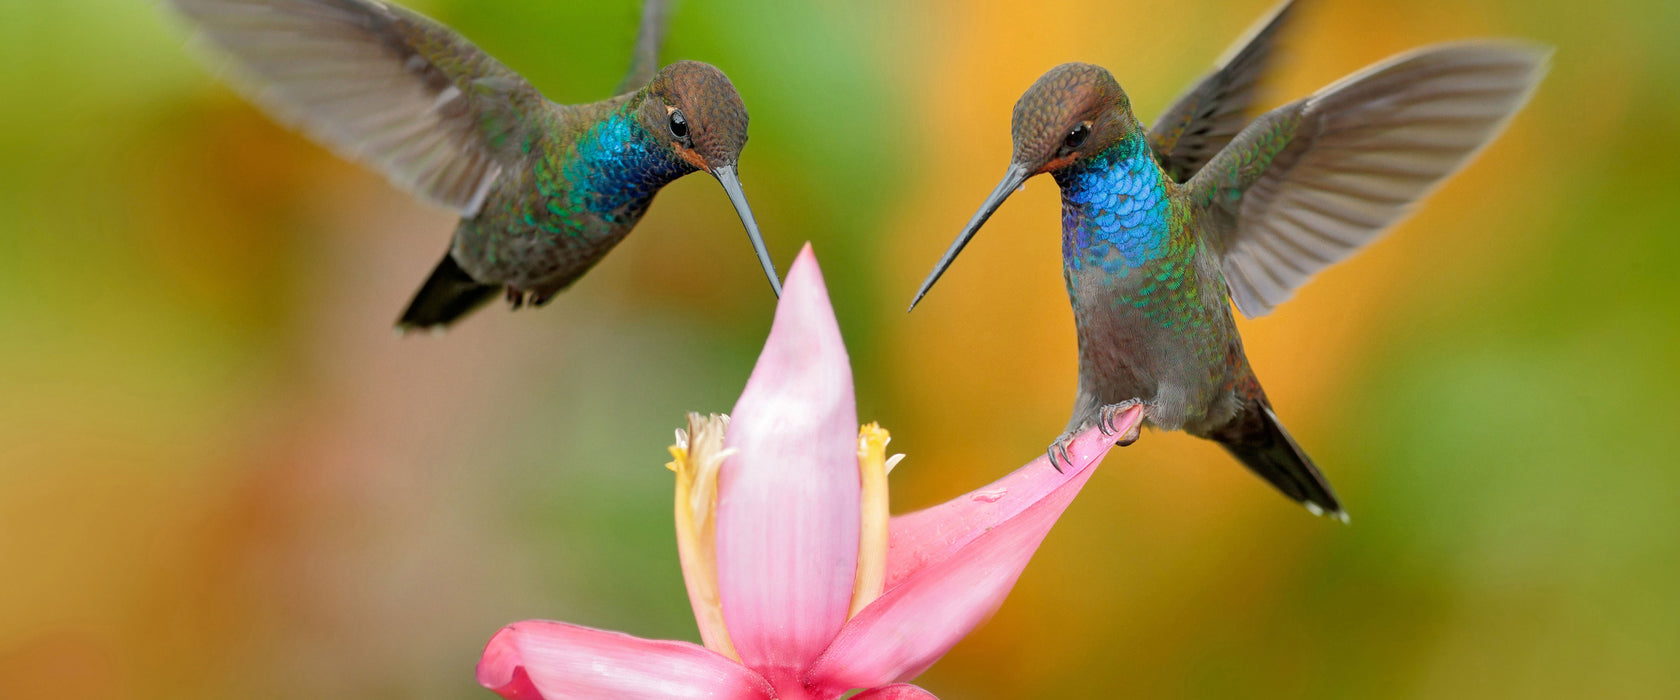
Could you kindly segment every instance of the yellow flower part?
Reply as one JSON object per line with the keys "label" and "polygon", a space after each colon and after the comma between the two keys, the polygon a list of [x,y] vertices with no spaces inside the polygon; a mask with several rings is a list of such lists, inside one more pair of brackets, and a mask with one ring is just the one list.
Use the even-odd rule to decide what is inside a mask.
{"label": "yellow flower part", "polygon": [[884,584],[888,545],[889,509],[887,475],[903,455],[886,458],[885,450],[890,440],[890,433],[875,423],[860,426],[858,448],[861,488],[861,513],[858,562],[853,594],[848,618],[855,616],[865,607],[881,595]]}
{"label": "yellow flower part", "polygon": [[701,636],[706,647],[735,660],[739,659],[724,623],[717,580],[715,518],[719,468],[732,451],[722,448],[729,416],[717,414],[705,416],[692,412],[688,414],[688,430],[677,430],[675,443],[670,449],[673,460],[666,465],[676,474],[675,517],[680,563]]}

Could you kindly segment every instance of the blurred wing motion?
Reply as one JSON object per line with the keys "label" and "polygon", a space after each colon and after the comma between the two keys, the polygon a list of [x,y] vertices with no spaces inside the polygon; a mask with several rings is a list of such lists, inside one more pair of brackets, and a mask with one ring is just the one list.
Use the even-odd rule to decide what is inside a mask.
{"label": "blurred wing motion", "polygon": [[634,91],[650,83],[660,67],[660,52],[669,22],[670,0],[645,0],[635,45],[633,49],[631,67],[615,93],[622,94]]}
{"label": "blurred wing motion", "polygon": [[515,161],[537,130],[531,120],[544,101],[528,82],[454,32],[419,15],[378,0],[169,0],[214,46],[236,58],[253,100],[341,153],[376,168],[401,187],[470,218],[477,213],[499,172]]}
{"label": "blurred wing motion", "polygon": [[1258,92],[1257,87],[1269,63],[1278,35],[1293,14],[1294,0],[1285,0],[1270,16],[1261,20],[1217,63],[1218,67],[1183,94],[1161,115],[1148,135],[1150,145],[1163,169],[1177,182],[1185,182],[1230,142],[1249,121],[1251,107]]}
{"label": "blurred wing motion", "polygon": [[1526,44],[1481,42],[1440,45],[1401,55],[1343,79],[1311,96],[1263,115],[1241,133],[1189,183],[1193,199],[1201,204],[1214,249],[1223,253],[1222,271],[1237,309],[1250,318],[1265,315],[1319,270],[1346,257],[1404,216],[1410,208],[1496,136],[1528,99],[1546,70],[1551,50]]}

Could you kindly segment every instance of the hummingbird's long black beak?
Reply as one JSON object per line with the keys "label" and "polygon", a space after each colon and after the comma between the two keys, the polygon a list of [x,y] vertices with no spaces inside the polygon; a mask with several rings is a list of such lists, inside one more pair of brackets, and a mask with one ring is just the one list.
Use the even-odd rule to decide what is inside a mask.
{"label": "hummingbird's long black beak", "polygon": [[984,202],[960,235],[949,248],[923,283],[910,304],[909,310],[913,310],[920,301],[989,218],[1011,194],[1019,188],[1030,175],[1028,168],[1020,164],[1012,164],[1006,172],[1002,180]]}
{"label": "hummingbird's long black beak", "polygon": [[714,167],[711,172],[719,181],[737,212],[749,237],[751,243],[775,294],[779,298],[782,290],[779,275],[768,253],[753,215],[748,204],[733,165]]}

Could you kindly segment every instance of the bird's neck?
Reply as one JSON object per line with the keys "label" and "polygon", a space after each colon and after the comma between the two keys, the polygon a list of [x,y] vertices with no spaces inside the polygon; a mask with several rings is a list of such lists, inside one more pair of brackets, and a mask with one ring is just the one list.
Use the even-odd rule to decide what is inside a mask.
{"label": "bird's neck", "polygon": [[1095,265],[1108,273],[1119,273],[1163,257],[1170,251],[1171,210],[1167,179],[1157,163],[1141,131],[1135,132],[1102,152],[1053,173],[1063,195],[1063,262],[1071,274]]}
{"label": "bird's neck", "polygon": [[586,212],[615,223],[634,223],[660,188],[695,169],[659,146],[636,118],[632,101],[609,113],[583,130],[571,148],[566,149],[559,171],[567,186],[569,205],[580,213]]}

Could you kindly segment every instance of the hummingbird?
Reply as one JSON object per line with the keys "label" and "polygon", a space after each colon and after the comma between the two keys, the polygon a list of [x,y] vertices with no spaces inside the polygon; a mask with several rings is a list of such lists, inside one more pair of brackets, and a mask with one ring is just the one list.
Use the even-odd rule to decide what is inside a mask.
{"label": "hummingbird", "polygon": [[261,107],[345,156],[377,170],[402,189],[461,215],[447,252],[398,319],[398,330],[441,329],[502,294],[513,308],[543,305],[586,273],[635,227],[662,186],[699,170],[716,178],[733,204],[774,293],[780,294],[779,278],[743,192],[736,168],[747,138],[748,116],[740,95],[723,72],[703,62],[681,61],[659,68],[658,59],[668,12],[664,0],[645,2],[629,71],[615,97],[589,104],[563,105],[544,98],[528,81],[448,27],[384,0],[167,0],[213,46],[233,58],[237,84]]}
{"label": "hummingbird", "polygon": [[[1249,318],[1266,315],[1317,272],[1374,240],[1496,136],[1532,94],[1548,65],[1550,49],[1513,41],[1474,41],[1430,46],[1385,60],[1247,122],[1244,115],[1274,38],[1292,11],[1286,2],[1221,64],[1174,103],[1152,130],[1135,118],[1128,97],[1107,69],[1084,63],[1062,64],[1040,77],[1015,104],[1012,123],[1013,154],[1005,175],[926,279],[910,305],[921,299],[994,211],[1031,176],[1049,173],[1061,190],[1063,272],[1078,341],[1078,387],[1068,430],[1048,448],[1052,462],[1064,461],[1072,434],[1095,425],[1108,434],[1120,413],[1141,406],[1147,426],[1215,441],[1257,475],[1313,513],[1348,519],[1325,477],[1281,424],[1243,350],[1230,305]],[[1121,446],[1137,440],[1136,428],[1116,437]]]}

